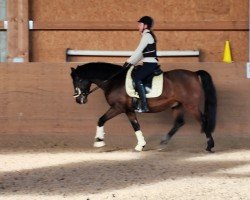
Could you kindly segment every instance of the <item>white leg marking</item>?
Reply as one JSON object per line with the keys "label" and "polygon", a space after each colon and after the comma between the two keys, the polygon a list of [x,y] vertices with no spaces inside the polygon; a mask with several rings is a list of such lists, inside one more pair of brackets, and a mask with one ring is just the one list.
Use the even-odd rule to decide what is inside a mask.
{"label": "white leg marking", "polygon": [[104,134],[105,134],[104,130],[104,126],[101,127],[97,126],[96,134],[95,138],[104,139]]}
{"label": "white leg marking", "polygon": [[136,151],[142,151],[143,148],[146,144],[146,142],[143,135],[141,131],[139,130],[140,131],[136,131],[135,134],[138,141],[137,146],[135,148]]}
{"label": "white leg marking", "polygon": [[[105,131],[104,133],[104,129],[103,125],[102,127],[97,126],[96,135],[95,137],[96,141],[95,141],[93,146],[95,147],[99,147],[97,148],[105,146],[104,137]],[[98,141],[98,139],[102,140],[103,141]]]}

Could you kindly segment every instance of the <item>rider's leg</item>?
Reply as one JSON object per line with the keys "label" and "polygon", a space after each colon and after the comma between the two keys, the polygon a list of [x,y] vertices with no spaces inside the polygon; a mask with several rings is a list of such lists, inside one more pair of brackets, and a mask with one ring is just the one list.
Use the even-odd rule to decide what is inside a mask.
{"label": "rider's leg", "polygon": [[141,107],[138,111],[137,109],[137,112],[147,112],[149,111],[147,103],[146,94],[145,89],[141,81],[137,81],[139,82],[136,82],[136,88],[140,98],[141,102]]}
{"label": "rider's leg", "polygon": [[135,111],[140,112],[147,112],[149,111],[147,103],[146,94],[145,89],[142,83],[142,80],[146,78],[148,76],[153,73],[154,70],[158,67],[157,64],[158,63],[143,63],[143,66],[137,69],[136,70],[133,77],[135,84],[135,86],[139,95],[141,102],[141,108],[140,108]]}

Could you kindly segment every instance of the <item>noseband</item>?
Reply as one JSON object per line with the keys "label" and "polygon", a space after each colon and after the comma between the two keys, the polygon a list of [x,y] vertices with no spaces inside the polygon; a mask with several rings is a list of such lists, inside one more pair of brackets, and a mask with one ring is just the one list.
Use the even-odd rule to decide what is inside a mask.
{"label": "noseband", "polygon": [[81,91],[80,88],[76,87],[76,93],[72,96],[75,98],[79,97],[81,95]]}
{"label": "noseband", "polygon": [[75,98],[80,97],[78,96],[82,95],[86,97],[93,91],[87,92],[82,92],[80,88],[78,87],[74,88],[76,89],[76,93],[72,96]]}

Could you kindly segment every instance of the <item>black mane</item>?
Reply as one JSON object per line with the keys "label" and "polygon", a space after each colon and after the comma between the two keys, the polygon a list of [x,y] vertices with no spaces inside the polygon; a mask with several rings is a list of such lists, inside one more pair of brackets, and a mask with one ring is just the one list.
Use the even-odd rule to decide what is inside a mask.
{"label": "black mane", "polygon": [[112,76],[113,75],[118,72],[122,69],[120,65],[110,64],[112,63],[96,62],[91,62],[93,63],[89,63],[81,65],[76,68],[75,72],[79,78],[88,79],[94,79],[105,80]]}

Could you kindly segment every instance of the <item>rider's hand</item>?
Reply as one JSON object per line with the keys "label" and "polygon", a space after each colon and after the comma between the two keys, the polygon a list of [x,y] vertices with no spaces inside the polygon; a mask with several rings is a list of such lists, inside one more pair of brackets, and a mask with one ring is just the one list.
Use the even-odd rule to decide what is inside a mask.
{"label": "rider's hand", "polygon": [[128,67],[132,66],[132,64],[127,62],[125,62],[122,67],[125,68],[130,68]]}

